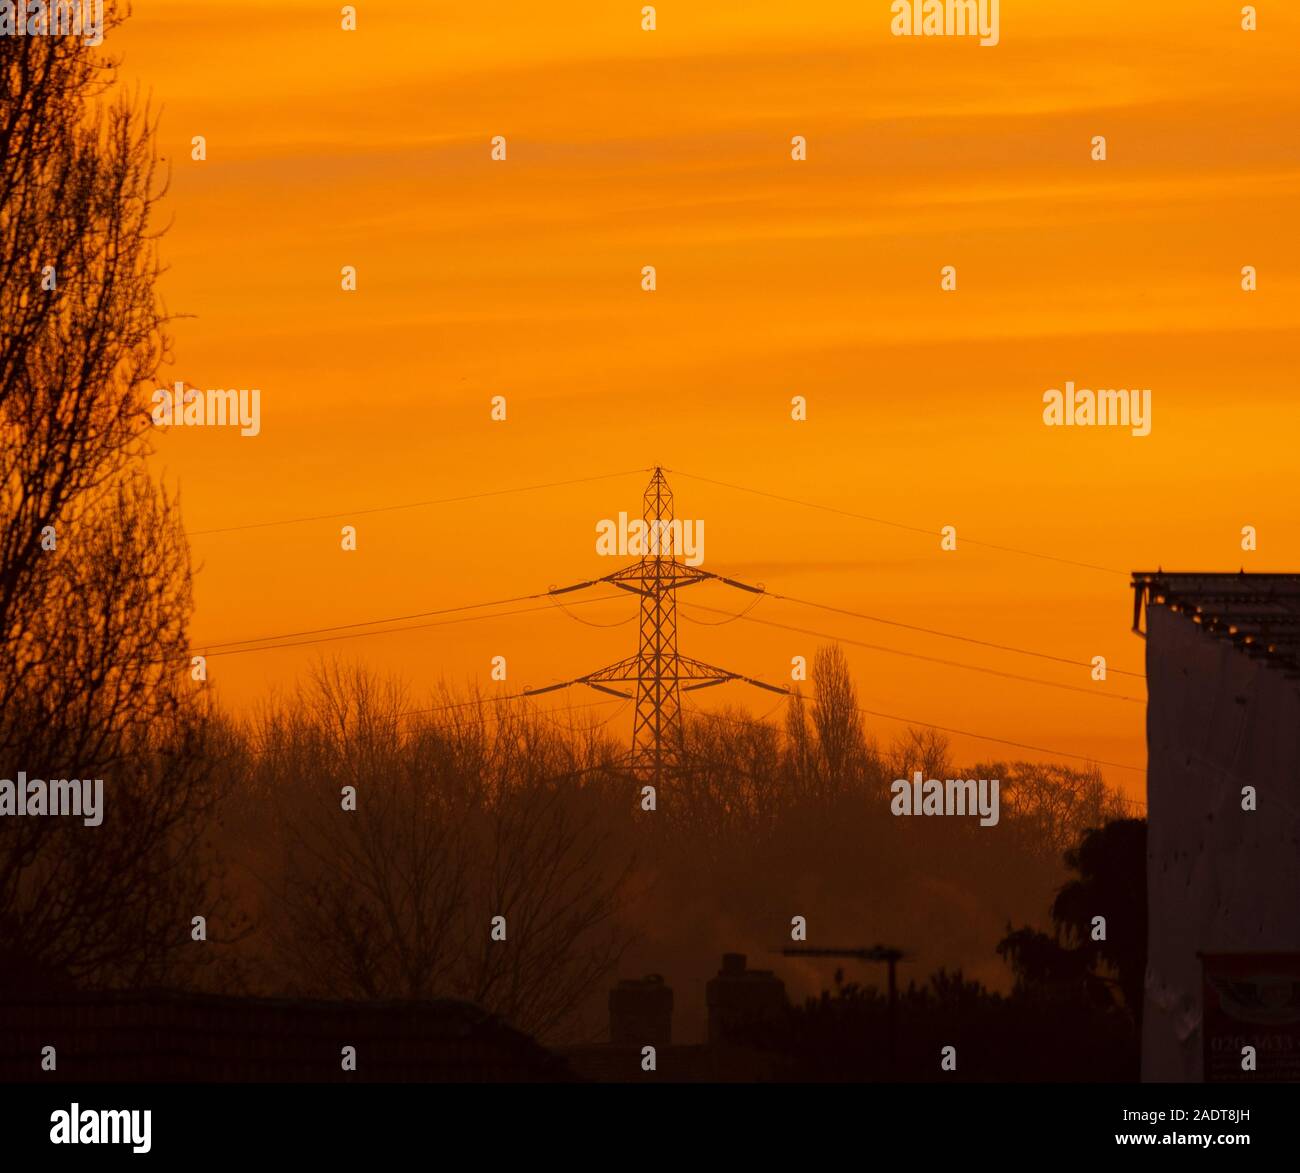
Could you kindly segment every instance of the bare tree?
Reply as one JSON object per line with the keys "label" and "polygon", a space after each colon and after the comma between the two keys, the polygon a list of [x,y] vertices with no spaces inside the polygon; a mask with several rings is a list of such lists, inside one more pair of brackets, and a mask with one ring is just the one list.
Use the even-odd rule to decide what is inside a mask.
{"label": "bare tree", "polygon": [[979,766],[978,771],[964,776],[993,777],[1001,778],[1001,801],[1003,810],[1026,838],[1026,849],[1055,860],[1072,847],[1091,829],[1125,817],[1124,803],[1119,792],[1108,786],[1099,768],[1093,766],[1082,771],[1051,763],[1014,762]]}
{"label": "bare tree", "polygon": [[39,609],[48,532],[112,499],[112,481],[137,464],[149,420],[139,392],[153,375],[165,348],[164,315],[154,287],[159,270],[152,221],[161,190],[153,147],[154,124],[148,113],[121,99],[110,105],[95,101],[113,81],[113,69],[75,37],[8,37],[0,40],[0,366],[0,478],[5,524],[0,533],[0,630],[8,641],[18,637],[23,616]]}
{"label": "bare tree", "polygon": [[278,963],[302,992],[340,991],[369,998],[427,999],[446,992],[461,948],[460,909],[468,890],[461,805],[452,789],[425,784],[420,755],[401,737],[402,692],[362,671],[323,666],[297,705],[264,726],[258,765],[276,812],[276,840],[282,865],[271,881],[283,915],[271,922]]}
{"label": "bare tree", "polygon": [[910,726],[895,738],[890,748],[886,773],[889,779],[910,779],[915,771],[919,771],[924,779],[941,779],[952,776],[950,761],[950,749],[948,737],[935,730]]}
{"label": "bare tree", "polygon": [[78,819],[0,818],[0,922],[7,956],[79,981],[132,983],[175,974],[193,915],[213,912],[194,864],[204,853],[202,822],[213,795],[199,759],[205,716],[187,677],[187,624],[191,606],[188,552],[174,504],[144,472],[147,388],[166,349],[165,315],[156,292],[155,205],[161,194],[150,115],[127,101],[103,103],[114,69],[76,37],[0,37],[0,777],[104,778],[103,825],[87,828]]}
{"label": "bare tree", "polygon": [[861,783],[874,756],[867,742],[847,659],[839,645],[833,644],[818,648],[813,659],[813,686],[814,698],[811,715],[817,737],[821,760],[820,787],[823,796],[830,797],[841,794]]}
{"label": "bare tree", "polygon": [[[295,702],[262,720],[254,736],[258,793],[274,795],[275,822],[268,880],[276,979],[296,993],[374,998],[467,997],[539,1035],[561,1036],[619,956],[626,937],[613,924],[628,870],[617,861],[599,821],[610,808],[609,796],[582,780],[600,766],[608,747],[588,756],[591,743],[547,731],[541,716],[502,702],[451,700],[441,712],[404,719],[404,693],[361,669],[326,667]],[[493,919],[505,918],[494,937]]]}

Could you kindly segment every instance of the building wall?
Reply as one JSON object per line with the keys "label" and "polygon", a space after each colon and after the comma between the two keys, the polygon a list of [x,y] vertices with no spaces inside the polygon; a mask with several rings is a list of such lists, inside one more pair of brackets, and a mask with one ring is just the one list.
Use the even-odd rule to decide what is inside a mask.
{"label": "building wall", "polygon": [[[1201,970],[1198,952],[1300,951],[1300,687],[1277,670],[1202,632],[1187,616],[1152,605],[1147,612],[1148,740],[1148,957],[1143,1032],[1143,1079],[1150,1081],[1196,1081],[1202,1079]],[[1256,789],[1258,811],[1243,813],[1241,789],[1248,784]]]}

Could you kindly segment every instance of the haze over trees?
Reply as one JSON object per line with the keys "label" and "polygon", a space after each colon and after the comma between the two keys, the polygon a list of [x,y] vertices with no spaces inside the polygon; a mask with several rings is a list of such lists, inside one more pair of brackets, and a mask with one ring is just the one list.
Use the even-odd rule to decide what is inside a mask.
{"label": "haze over trees", "polygon": [[[232,871],[255,879],[242,910],[259,929],[231,952],[249,991],[376,998],[471,997],[552,1043],[604,1038],[607,990],[614,978],[661,971],[677,989],[676,1028],[687,1039],[703,1035],[703,988],[725,949],[750,953],[759,967],[790,940],[791,917],[803,915],[819,943],[899,945],[915,958],[905,981],[945,965],[1009,990],[1013,975],[994,950],[1009,922],[1041,920],[1066,876],[1059,849],[1123,810],[1097,773],[1029,763],[985,763],[972,770],[953,770],[942,738],[916,730],[881,749],[858,720],[854,686],[836,649],[815,659],[811,698],[790,703],[784,728],[735,712],[692,715],[686,724],[683,766],[663,781],[654,813],[641,809],[640,782],[627,771],[624,740],[516,702],[445,691],[431,704],[362,669],[327,664],[300,693],[224,730],[221,766],[230,796],[226,817]],[[900,819],[890,815],[890,782],[914,769],[936,776],[1001,777],[1005,796],[999,825],[981,828],[976,818]],[[795,997],[824,988],[827,969],[780,958],[780,971]],[[505,917],[508,945],[490,939],[491,918]]]}

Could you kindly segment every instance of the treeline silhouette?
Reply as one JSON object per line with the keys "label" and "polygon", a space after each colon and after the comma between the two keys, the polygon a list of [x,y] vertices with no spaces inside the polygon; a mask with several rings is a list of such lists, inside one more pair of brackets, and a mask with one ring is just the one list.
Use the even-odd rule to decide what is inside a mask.
{"label": "treeline silhouette", "polygon": [[[845,658],[831,646],[814,656],[811,696],[793,699],[783,727],[733,713],[687,719],[680,764],[662,780],[654,812],[642,809],[642,780],[628,771],[623,737],[522,704],[443,692],[423,714],[399,685],[355,665],[324,664],[298,694],[242,721],[214,718],[223,832],[221,871],[246,880],[229,917],[209,919],[212,989],[338,997],[421,998],[447,994],[472,998],[551,1043],[604,1038],[606,989],[614,976],[661,971],[678,987],[678,1037],[703,1035],[703,986],[726,949],[762,955],[790,942],[792,918],[802,916],[817,942],[890,941],[912,954],[912,976],[943,964],[979,973],[992,986],[1010,987],[1013,975],[994,950],[1011,922],[1041,921],[1066,875],[1062,851],[1121,813],[1120,801],[1097,773],[1026,763],[989,763],[954,769],[942,738],[916,730],[882,750],[863,728]],[[1003,782],[998,826],[982,828],[974,818],[896,818],[889,812],[890,782],[917,769],[929,777],[991,777]],[[795,996],[821,988],[830,973],[803,960],[780,967]],[[492,939],[490,926],[504,916],[507,947]]]}
{"label": "treeline silhouette", "polygon": [[[884,940],[909,952],[899,1028],[916,1038],[918,1019],[979,1009],[995,1034],[1023,1010],[1026,1023],[1063,1016],[1098,1046],[1115,1032],[1096,1024],[1123,1002],[1104,991],[1132,987],[1133,963],[1087,940],[1087,924],[1066,917],[1062,845],[1088,841],[1088,828],[1119,825],[1120,801],[1097,774],[1022,762],[951,768],[942,738],[915,730],[882,751],[861,726],[845,660],[833,646],[815,655],[811,697],[792,700],[784,728],[734,714],[688,719],[681,764],[663,779],[654,812],[641,809],[642,782],[627,769],[624,739],[521,703],[442,692],[428,713],[414,713],[406,690],[358,665],[324,664],[298,693],[239,721],[208,705],[194,744],[194,768],[205,780],[205,803],[185,813],[181,853],[162,849],[177,891],[188,898],[162,937],[120,925],[110,935],[127,966],[98,966],[78,953],[79,924],[5,941],[12,961],[0,983],[38,974],[41,982],[113,987],[141,982],[226,993],[388,1000],[459,996],[479,1003],[551,1044],[604,1039],[607,989],[616,976],[664,972],[678,990],[677,1038],[703,1037],[703,986],[724,950],[769,953],[790,942],[792,917],[804,917],[813,942],[860,944]],[[889,812],[890,782],[915,770],[929,777],[998,777],[1004,785],[1000,822],[984,828],[973,818],[896,818]],[[877,993],[850,984],[822,1001],[802,1036],[812,1041],[817,1021],[847,1041],[846,1015],[880,1043]],[[1114,893],[1075,900],[1082,914],[1108,913],[1112,933],[1133,935],[1133,868],[1122,861],[1094,866]],[[108,820],[139,855],[115,854],[121,884],[149,883],[158,846],[147,819],[124,818],[110,806]],[[796,1001],[828,985],[825,965],[800,959],[776,966]],[[1011,923],[1042,922],[1058,892],[1056,931],[1010,930]],[[166,771],[139,783],[169,810]],[[980,974],[983,987],[964,979],[921,976],[941,967]],[[206,940],[192,940],[191,915],[206,916]],[[863,1078],[878,1071],[862,1058],[849,1066]],[[504,917],[505,942],[492,939],[494,917]]]}

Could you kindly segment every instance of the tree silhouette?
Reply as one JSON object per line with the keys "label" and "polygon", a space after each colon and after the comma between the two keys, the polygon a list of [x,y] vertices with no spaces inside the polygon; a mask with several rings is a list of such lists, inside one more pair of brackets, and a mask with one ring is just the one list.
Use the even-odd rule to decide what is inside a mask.
{"label": "tree silhouette", "polygon": [[86,828],[78,818],[0,818],[0,947],[11,962],[0,973],[55,973],[94,983],[157,981],[177,965],[193,913],[213,911],[201,898],[202,819],[212,794],[199,758],[204,723],[187,676],[187,624],[191,604],[188,553],[174,504],[146,474],[147,389],[166,350],[165,314],[156,291],[155,206],[161,195],[150,114],[126,100],[106,101],[115,68],[74,36],[0,37],[0,777],[104,778],[104,823]]}
{"label": "tree silhouette", "polygon": [[[1142,1012],[1147,943],[1146,866],[1146,821],[1135,819],[1116,820],[1086,834],[1078,846],[1065,854],[1066,864],[1079,875],[1060,888],[1050,913],[1067,937],[1095,961],[1102,961],[1114,971],[1125,1003],[1139,1027]],[[1093,940],[1093,918],[1105,917],[1105,939]]]}
{"label": "tree silhouette", "polygon": [[[271,836],[267,918],[274,946],[273,979],[296,994],[387,999],[468,998],[538,1036],[561,1037],[616,963],[628,936],[615,925],[628,863],[610,852],[600,820],[616,798],[595,782],[576,781],[601,765],[601,750],[547,730],[539,716],[505,703],[464,704],[418,721],[403,719],[403,692],[363,669],[323,665],[293,703],[266,714],[233,764],[247,771],[242,784],[267,800],[251,838]],[[494,917],[505,917],[505,942],[489,933]],[[351,786],[356,801],[345,809],[343,788]]]}
{"label": "tree silhouette", "polygon": [[[1076,847],[1065,852],[1065,863],[1078,875],[1061,886],[1051,906],[1055,937],[1026,927],[1009,932],[997,950],[1010,961],[1020,982],[1032,986],[1080,984],[1095,1001],[1118,988],[1124,1005],[1140,1031],[1146,958],[1146,822],[1138,819],[1118,819],[1086,832]],[[1104,935],[1098,939],[1102,927],[1095,920],[1104,917]]]}

